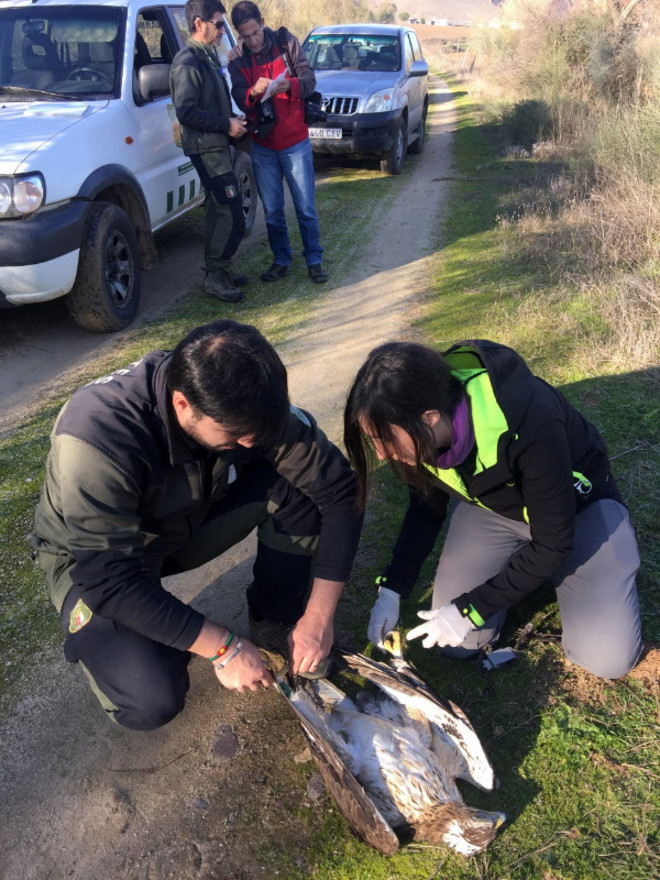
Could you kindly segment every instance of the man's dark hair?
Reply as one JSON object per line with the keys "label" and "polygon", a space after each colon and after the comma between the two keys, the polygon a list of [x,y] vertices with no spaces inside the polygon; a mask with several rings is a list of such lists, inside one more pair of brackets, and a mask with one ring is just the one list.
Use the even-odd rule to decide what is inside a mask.
{"label": "man's dark hair", "polygon": [[260,23],[262,19],[260,11],[257,5],[249,0],[240,0],[232,7],[231,18],[233,26],[237,28],[246,22],[253,19]]}
{"label": "man's dark hair", "polygon": [[362,424],[386,446],[396,450],[397,444],[392,428],[396,425],[406,431],[413,441],[418,465],[416,469],[397,462],[389,462],[394,470],[410,484],[423,488],[429,483],[423,463],[434,463],[437,452],[434,435],[421,416],[429,410],[436,410],[450,418],[461,399],[463,392],[461,383],[451,372],[446,360],[440,353],[420,344],[404,342],[390,342],[373,349],[360,369],[349,392],[344,414],[344,440],[350,461],[357,473],[362,506],[366,500],[368,476],[376,459],[373,446],[362,430]]}
{"label": "man's dark hair", "polygon": [[224,15],[226,10],[223,4],[220,0],[187,0],[185,7],[186,21],[189,33],[193,34],[195,30],[194,22],[198,17],[204,21],[210,21],[215,13],[219,12]]}
{"label": "man's dark hair", "polygon": [[256,447],[268,448],[275,444],[282,434],[289,413],[289,404],[286,368],[275,350],[255,327],[230,320],[218,320],[193,329],[175,348],[168,369],[168,385],[170,392],[179,391],[185,396],[196,414],[209,417],[237,436],[254,435]]}

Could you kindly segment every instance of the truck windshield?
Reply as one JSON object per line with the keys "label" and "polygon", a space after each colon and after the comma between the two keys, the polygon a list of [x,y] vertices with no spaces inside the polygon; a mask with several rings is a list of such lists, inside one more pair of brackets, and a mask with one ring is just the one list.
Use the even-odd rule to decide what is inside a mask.
{"label": "truck windshield", "polygon": [[0,89],[3,101],[49,100],[56,96],[72,99],[105,99],[119,96],[122,55],[123,14],[121,9],[70,4],[65,6],[23,7],[0,10]]}

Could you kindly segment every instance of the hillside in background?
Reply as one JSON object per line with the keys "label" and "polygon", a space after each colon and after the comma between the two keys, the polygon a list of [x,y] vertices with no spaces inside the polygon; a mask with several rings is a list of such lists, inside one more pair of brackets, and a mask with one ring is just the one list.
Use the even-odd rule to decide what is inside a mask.
{"label": "hillside in background", "polygon": [[[424,19],[428,22],[432,19],[446,19],[450,21],[482,21],[497,17],[499,8],[490,0],[394,0],[397,7],[397,13],[406,12],[413,18]],[[382,0],[371,0],[370,6],[375,12],[382,4]]]}

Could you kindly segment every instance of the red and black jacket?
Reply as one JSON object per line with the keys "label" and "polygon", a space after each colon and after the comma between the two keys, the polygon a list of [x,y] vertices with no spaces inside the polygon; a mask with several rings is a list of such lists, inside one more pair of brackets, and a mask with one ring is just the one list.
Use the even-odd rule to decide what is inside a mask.
{"label": "red and black jacket", "polygon": [[[315,75],[296,37],[284,29],[280,29],[284,34],[295,77],[287,75],[291,84],[290,91],[275,95],[274,102],[277,121],[272,133],[262,140],[251,133],[252,138],[258,143],[275,150],[285,149],[299,143],[308,137],[309,132],[304,120],[304,100],[314,92],[316,85]],[[241,55],[229,64],[229,71],[232,82],[232,95],[239,108],[245,112],[249,121],[256,121],[255,105],[259,99],[250,98],[249,91],[260,77],[274,79],[287,69],[278,40],[278,34],[266,27],[264,45],[259,53],[253,53],[245,46]]]}

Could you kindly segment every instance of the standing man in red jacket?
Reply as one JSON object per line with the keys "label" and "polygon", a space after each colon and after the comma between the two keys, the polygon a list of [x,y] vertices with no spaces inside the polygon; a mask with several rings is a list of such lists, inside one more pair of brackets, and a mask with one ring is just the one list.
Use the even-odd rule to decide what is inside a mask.
{"label": "standing man in red jacket", "polygon": [[[266,27],[257,5],[249,0],[241,0],[231,9],[232,24],[242,39],[242,53],[230,61],[229,70],[232,82],[232,94],[238,106],[246,112],[251,131],[251,153],[257,186],[264,208],[270,246],[273,252],[274,262],[261,276],[264,282],[274,282],[290,273],[292,254],[285,217],[283,180],[286,179],[294,204],[303,245],[303,253],[310,277],[317,284],[328,280],[323,268],[318,221],[314,201],[314,179],[313,158],[308,129],[304,119],[304,100],[313,93],[316,83],[315,75],[296,37],[284,30],[284,35],[293,74],[288,74],[278,33]],[[257,130],[257,105],[270,87],[276,118],[275,126],[267,135]]]}

